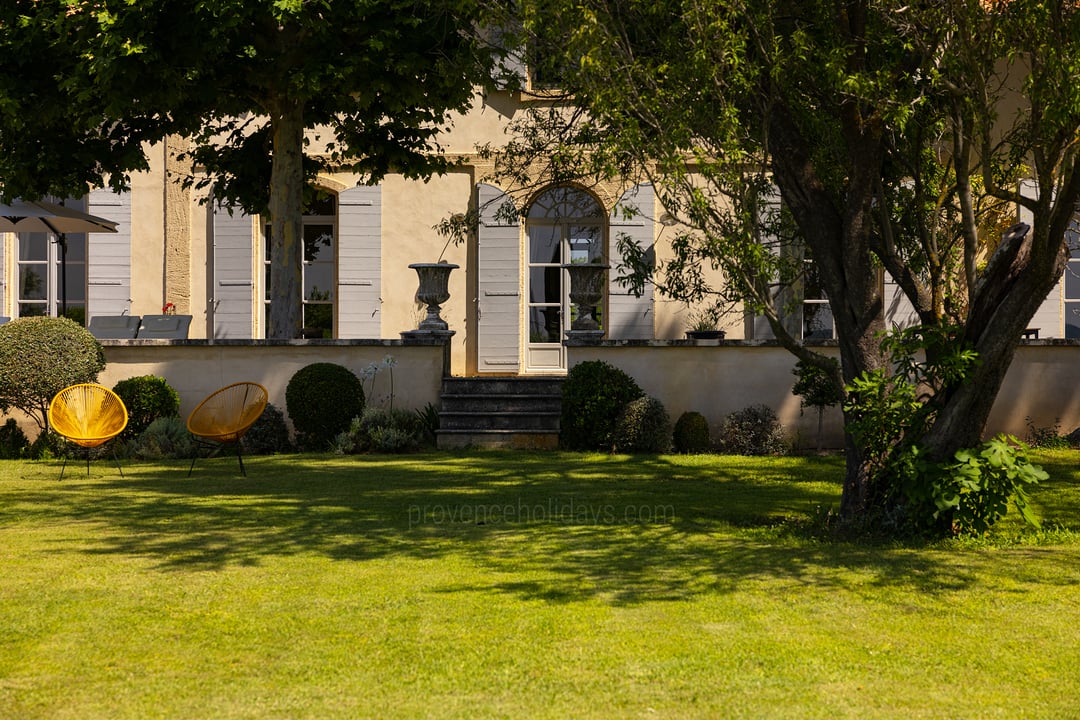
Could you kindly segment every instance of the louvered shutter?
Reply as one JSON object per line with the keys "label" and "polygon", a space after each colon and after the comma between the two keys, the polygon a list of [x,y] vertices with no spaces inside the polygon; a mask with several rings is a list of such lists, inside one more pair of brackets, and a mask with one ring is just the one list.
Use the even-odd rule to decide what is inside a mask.
{"label": "louvered shutter", "polygon": [[477,324],[478,373],[517,373],[520,363],[521,320],[520,285],[521,281],[520,258],[520,229],[518,223],[500,219],[496,215],[500,207],[511,199],[497,187],[481,183],[477,189],[480,214],[477,262],[478,275]]}
{"label": "louvered shutter", "polygon": [[337,294],[338,338],[381,338],[381,186],[359,186],[342,191],[338,196],[338,283]]}

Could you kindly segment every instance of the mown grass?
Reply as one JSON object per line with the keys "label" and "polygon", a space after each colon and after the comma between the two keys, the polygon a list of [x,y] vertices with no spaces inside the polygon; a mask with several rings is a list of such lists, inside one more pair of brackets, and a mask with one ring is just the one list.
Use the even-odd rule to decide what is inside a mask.
{"label": "mown grass", "polygon": [[1080,452],[1039,453],[1052,478],[1033,493],[1045,529],[1032,532],[1011,516],[988,538],[921,547],[831,541],[814,531],[815,521],[839,501],[840,458],[631,457],[553,453],[438,453],[400,457],[283,456],[249,459],[246,479],[227,458],[204,463],[189,480],[186,464],[125,463],[124,479],[105,461],[70,473],[61,484],[56,464],[0,461],[0,718],[904,718],[1079,717],[1080,653],[1075,627],[1080,611]]}

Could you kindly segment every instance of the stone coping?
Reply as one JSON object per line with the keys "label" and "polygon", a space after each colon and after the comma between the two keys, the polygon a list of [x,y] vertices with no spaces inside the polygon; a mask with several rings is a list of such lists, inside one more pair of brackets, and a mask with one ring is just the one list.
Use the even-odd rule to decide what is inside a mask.
{"label": "stone coping", "polygon": [[[779,341],[759,339],[670,339],[666,340],[632,339],[590,341],[580,339],[567,339],[562,342],[567,347],[633,348],[698,347],[731,347],[746,348],[759,347],[776,348],[783,347]],[[1080,339],[1046,338],[1044,339],[1019,339],[1018,346],[1051,347],[1080,347]],[[837,340],[806,340],[803,344],[808,347],[838,348],[839,344]]]}
{"label": "stone coping", "polygon": [[217,347],[227,346],[238,347],[281,347],[288,346],[311,347],[375,347],[442,346],[448,344],[450,338],[446,335],[427,335],[416,333],[400,339],[294,339],[290,340],[268,339],[99,339],[101,346],[172,346]]}

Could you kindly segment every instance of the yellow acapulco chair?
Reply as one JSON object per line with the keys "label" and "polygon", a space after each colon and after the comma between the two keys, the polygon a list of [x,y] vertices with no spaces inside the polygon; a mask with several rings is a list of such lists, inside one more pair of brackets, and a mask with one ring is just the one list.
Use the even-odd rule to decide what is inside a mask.
{"label": "yellow acapulco chair", "polygon": [[[205,398],[190,414],[187,421],[187,427],[200,445],[215,447],[211,457],[227,445],[235,445],[241,472],[246,478],[246,473],[242,460],[240,440],[261,415],[268,403],[268,392],[262,385],[252,382],[240,382],[223,387]],[[197,455],[192,461],[188,476],[192,474]]]}
{"label": "yellow acapulco chair", "polygon": [[[48,420],[52,429],[69,441],[85,449],[87,458],[87,473],[89,476],[90,451],[114,438],[124,430],[128,421],[128,413],[120,397],[106,387],[93,383],[71,385],[59,392],[51,401],[48,411]],[[122,478],[123,472],[114,449],[114,456]],[[60,478],[62,481],[67,461],[66,455]]]}

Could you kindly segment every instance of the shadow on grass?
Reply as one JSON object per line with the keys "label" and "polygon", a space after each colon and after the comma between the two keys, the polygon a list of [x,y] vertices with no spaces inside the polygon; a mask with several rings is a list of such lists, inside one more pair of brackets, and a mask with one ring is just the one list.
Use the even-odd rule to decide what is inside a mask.
{"label": "shadow on grass", "polygon": [[[876,587],[915,583],[925,592],[943,592],[967,586],[976,570],[940,566],[933,554],[904,549],[815,542],[785,530],[838,503],[842,461],[837,458],[763,458],[753,459],[603,456],[562,453],[484,453],[382,457],[287,456],[250,458],[246,479],[224,458],[206,464],[189,480],[186,462],[170,466],[127,463],[123,480],[101,467],[58,483],[48,465],[26,465],[21,482],[0,482],[0,522],[85,522],[91,529],[78,537],[81,552],[149,558],[163,570],[208,571],[239,565],[257,565],[270,556],[314,554],[344,562],[461,557],[483,571],[439,591],[508,593],[549,603],[597,599],[615,604],[683,599],[704,593],[724,592],[760,580],[783,580],[791,585],[848,586],[853,568],[860,570],[860,583]],[[71,551],[59,538],[56,551]]]}

